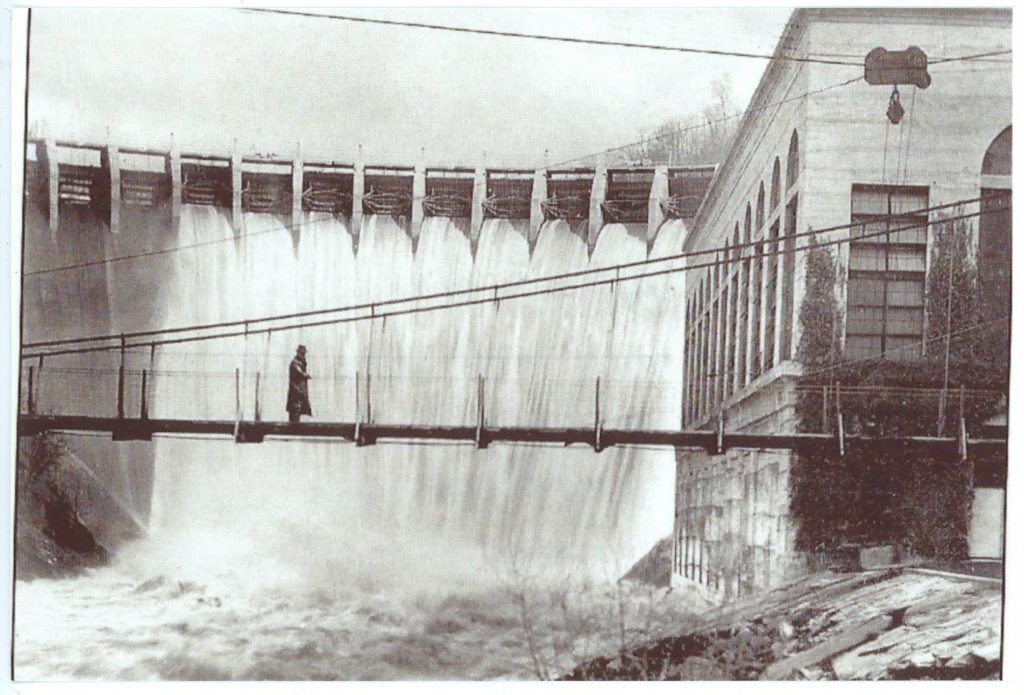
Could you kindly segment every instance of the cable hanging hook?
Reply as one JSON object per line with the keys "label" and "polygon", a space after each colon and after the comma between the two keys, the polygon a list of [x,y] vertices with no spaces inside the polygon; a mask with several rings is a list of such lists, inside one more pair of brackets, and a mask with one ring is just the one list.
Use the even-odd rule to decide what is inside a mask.
{"label": "cable hanging hook", "polygon": [[904,114],[904,110],[901,104],[898,86],[894,84],[892,93],[890,97],[888,108],[886,114],[890,122],[896,126],[900,123]]}

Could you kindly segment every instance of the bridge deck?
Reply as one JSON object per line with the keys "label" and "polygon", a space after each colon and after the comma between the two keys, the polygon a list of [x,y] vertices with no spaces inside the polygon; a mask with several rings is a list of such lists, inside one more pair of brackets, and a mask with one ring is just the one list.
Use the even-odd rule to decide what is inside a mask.
{"label": "bridge deck", "polygon": [[[216,435],[232,437],[241,442],[260,442],[266,437],[311,438],[332,438],[368,445],[384,440],[426,440],[473,443],[482,448],[493,442],[528,443],[585,444],[599,450],[615,446],[642,445],[702,449],[714,453],[733,448],[808,450],[839,450],[836,434],[801,433],[787,434],[765,434],[713,431],[596,429],[583,427],[457,426],[339,422],[302,422],[162,419],[20,414],[18,424],[19,436],[29,436],[47,431],[109,432],[114,440],[149,440],[153,435],[168,434]],[[874,447],[931,453],[947,456],[960,455],[958,439],[922,436],[880,437],[848,434],[844,440],[845,447]],[[1005,454],[1006,439],[976,438],[967,441],[971,455]]]}

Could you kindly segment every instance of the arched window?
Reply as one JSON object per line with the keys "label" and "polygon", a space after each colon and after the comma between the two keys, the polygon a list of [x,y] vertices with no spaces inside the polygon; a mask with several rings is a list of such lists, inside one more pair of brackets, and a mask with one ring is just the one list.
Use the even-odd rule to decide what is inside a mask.
{"label": "arched window", "polygon": [[710,271],[706,271],[702,280],[701,327],[701,347],[699,373],[699,386],[700,390],[699,403],[699,418],[707,412],[709,389],[709,358],[711,354],[711,319],[709,291],[710,287]]}
{"label": "arched window", "polygon": [[981,171],[982,175],[989,175],[1010,176],[1012,172],[1011,160],[1012,148],[1012,126],[1006,128],[992,141],[984,156]]}
{"label": "arched window", "polygon": [[[755,293],[760,289],[752,285],[751,270],[756,249],[748,246],[743,249],[741,256],[745,259],[742,264],[737,288],[738,306],[736,348],[738,352],[736,363],[736,380],[737,388],[743,388],[748,382],[747,363],[748,347],[747,343],[751,296],[752,288]],[[745,245],[751,241],[751,211],[748,203],[745,214],[742,240]],[[763,185],[760,197],[763,208]]]}
{"label": "arched window", "polygon": [[778,157],[775,158],[771,179],[770,198],[770,209],[773,213],[779,204],[780,194],[780,163]]}
{"label": "arched window", "polygon": [[[763,181],[759,185],[759,189],[757,198],[755,230],[760,231],[764,223],[764,207],[765,201]],[[749,241],[749,236],[747,240]]]}
{"label": "arched window", "polygon": [[791,137],[787,160],[787,168],[786,187],[787,191],[792,188],[798,177],[799,173],[799,144],[797,131],[794,130]]}
{"label": "arched window", "polygon": [[986,358],[1005,367],[1009,358],[1006,339],[1008,327],[1003,321],[1010,316],[1012,237],[1012,178],[1012,127],[1007,127],[990,144],[983,158],[981,173],[981,214],[979,224],[977,263],[981,318],[984,323],[994,327],[989,336],[984,337]]}
{"label": "arched window", "polygon": [[695,315],[696,296],[692,294],[687,301],[686,318],[685,355],[685,376],[686,390],[685,415],[687,423],[691,422],[695,416],[694,411],[694,370],[695,358],[694,337],[696,333],[694,325]]}

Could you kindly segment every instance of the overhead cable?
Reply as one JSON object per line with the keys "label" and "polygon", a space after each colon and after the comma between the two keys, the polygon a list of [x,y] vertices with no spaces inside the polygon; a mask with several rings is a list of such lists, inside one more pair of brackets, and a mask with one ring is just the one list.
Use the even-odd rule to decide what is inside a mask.
{"label": "overhead cable", "polygon": [[[22,353],[22,360],[51,356],[113,351],[130,348],[159,346],[229,338],[380,319],[473,306],[594,287],[612,285],[647,278],[692,271],[752,259],[776,256],[787,252],[780,242],[763,241],[728,248],[738,249],[742,246],[759,245],[770,249],[730,260],[716,260],[704,263],[624,275],[615,266],[602,271],[615,273],[609,277],[549,288],[526,290],[508,294],[499,294],[500,289],[525,285],[539,280],[527,280],[484,287],[397,299],[373,304],[247,320],[135,333],[129,343],[128,334],[108,337],[49,341],[23,346],[28,349],[50,346],[61,349]],[[977,211],[892,229],[858,235],[856,239],[861,240],[980,216],[983,212]],[[298,317],[309,317],[357,309],[367,312],[358,315],[292,323],[283,325],[252,325]],[[428,299],[449,299],[464,294],[477,295],[473,298],[433,305],[384,310],[378,308]],[[233,327],[237,329],[218,333],[146,340],[150,336]],[[790,249],[795,252],[850,243],[851,238],[846,237],[825,242],[815,242]],[[116,343],[78,347],[59,347],[65,345],[93,342],[99,339],[121,341]],[[663,262],[674,258],[666,257],[652,262]],[[568,277],[588,273],[583,270]],[[1004,207],[991,210],[1009,209]],[[644,264],[639,262],[629,266]]]}

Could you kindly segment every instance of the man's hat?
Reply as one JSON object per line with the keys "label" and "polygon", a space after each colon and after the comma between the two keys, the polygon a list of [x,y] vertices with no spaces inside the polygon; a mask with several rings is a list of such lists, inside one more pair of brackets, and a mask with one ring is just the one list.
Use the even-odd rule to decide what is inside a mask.
{"label": "man's hat", "polygon": [[300,344],[297,349],[297,351],[306,351],[306,346],[301,344]]}

